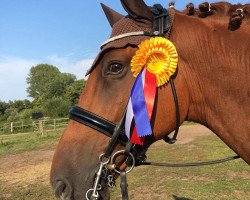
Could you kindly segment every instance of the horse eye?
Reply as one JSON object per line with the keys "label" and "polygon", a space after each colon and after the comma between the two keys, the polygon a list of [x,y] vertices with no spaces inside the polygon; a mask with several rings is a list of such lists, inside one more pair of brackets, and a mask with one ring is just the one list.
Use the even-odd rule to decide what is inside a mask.
{"label": "horse eye", "polygon": [[110,63],[108,67],[107,72],[106,74],[109,75],[115,75],[119,74],[123,71],[124,67],[121,63],[115,62],[114,63]]}

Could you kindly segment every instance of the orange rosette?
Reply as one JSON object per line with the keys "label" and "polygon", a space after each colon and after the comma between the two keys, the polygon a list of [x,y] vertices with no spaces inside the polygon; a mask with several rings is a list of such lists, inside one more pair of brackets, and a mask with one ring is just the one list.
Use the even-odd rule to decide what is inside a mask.
{"label": "orange rosette", "polygon": [[144,66],[148,69],[147,70],[156,76],[157,84],[158,87],[163,85],[167,83],[172,75],[174,74],[177,68],[178,59],[178,55],[175,47],[172,42],[167,39],[163,37],[154,37],[149,39],[142,42],[138,47],[139,48],[136,52],[131,61],[131,69],[134,77],[138,77],[137,76],[140,72]]}

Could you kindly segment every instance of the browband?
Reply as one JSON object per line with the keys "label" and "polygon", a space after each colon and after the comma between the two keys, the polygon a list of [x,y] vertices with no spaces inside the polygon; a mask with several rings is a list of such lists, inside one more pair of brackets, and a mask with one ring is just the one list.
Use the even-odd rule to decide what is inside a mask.
{"label": "browband", "polygon": [[133,36],[138,36],[143,35],[147,36],[151,36],[153,35],[149,32],[141,31],[137,31],[139,32],[131,32],[118,35],[111,38],[106,41],[102,44],[101,45],[100,49],[101,47],[101,49],[106,45],[109,43],[114,41],[117,40],[128,37]]}

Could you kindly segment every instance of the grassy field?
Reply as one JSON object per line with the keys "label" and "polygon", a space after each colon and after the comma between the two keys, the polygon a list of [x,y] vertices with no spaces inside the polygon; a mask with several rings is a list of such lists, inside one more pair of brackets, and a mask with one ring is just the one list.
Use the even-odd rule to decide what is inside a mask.
{"label": "grassy field", "polygon": [[[221,164],[200,167],[178,168],[171,168],[157,167],[143,166],[135,169],[128,177],[129,192],[131,199],[159,199],[163,200],[168,199],[189,200],[193,199],[236,200],[234,199],[245,200],[250,200],[250,167],[241,160],[237,160]],[[187,162],[209,160],[227,157],[227,156],[234,155],[217,137],[205,136],[187,144],[167,146],[165,144],[153,146],[148,153],[148,160],[152,161],[171,162]],[[112,199],[116,200],[121,199],[120,192],[119,190],[114,190]]]}
{"label": "grassy field", "polygon": [[59,131],[47,132],[47,136],[43,137],[36,135],[38,134],[33,132],[29,133],[26,133],[1,135],[0,138],[0,155],[13,154],[19,153],[27,151],[33,151],[43,149],[45,145],[50,146],[54,141],[54,143],[58,141],[59,137],[62,133],[62,130]]}
{"label": "grassy field", "polygon": [[[164,200],[168,199],[183,200],[201,199],[202,200],[210,199],[219,200],[250,200],[250,167],[244,161],[240,160],[232,161],[227,163],[200,167],[178,168],[168,168],[144,166],[134,169],[132,173],[128,175],[129,195],[131,200]],[[0,200],[33,200],[38,199],[51,200],[55,199],[52,194],[49,184],[49,171],[54,149],[61,132],[50,132],[48,136],[43,138],[35,136],[37,134],[24,134],[4,136],[0,136]],[[169,145],[159,142],[152,146],[148,152],[148,160],[152,161],[169,162],[184,162],[201,161],[222,158],[235,154],[230,150],[216,137],[212,135],[202,135],[193,139],[193,140],[173,145]],[[118,178],[116,188],[112,189],[111,194],[112,200],[117,200],[121,198]],[[181,134],[188,130],[192,127],[192,132],[200,127],[196,125],[192,126],[186,126],[181,130]],[[203,128],[199,131],[208,131]]]}

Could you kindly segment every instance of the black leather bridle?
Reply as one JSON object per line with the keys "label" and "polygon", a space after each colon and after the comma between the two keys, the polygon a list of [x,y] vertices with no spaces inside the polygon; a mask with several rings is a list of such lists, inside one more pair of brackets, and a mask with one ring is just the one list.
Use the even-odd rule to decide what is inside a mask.
{"label": "black leather bridle", "polygon": [[[93,113],[77,106],[70,109],[69,115],[71,119],[90,127],[107,136],[111,138],[109,145],[104,153],[108,156],[113,152],[114,148],[118,143],[123,146],[126,146],[129,142],[127,137],[125,134],[124,122],[125,118],[125,112],[119,124],[116,124]],[[157,4],[150,8],[154,17],[153,30],[151,34],[152,37],[156,36],[160,36],[164,37],[170,34],[172,23],[170,12],[162,7],[161,5]],[[175,143],[178,134],[180,123],[179,107],[177,94],[176,91],[173,79],[171,76],[169,81],[171,86],[173,96],[175,104],[176,122],[176,128],[172,139],[167,136],[163,138],[167,143],[171,144]],[[138,145],[133,145],[136,146]]]}
{"label": "black leather bridle", "polygon": [[[118,171],[114,168],[108,166],[109,163],[114,164],[115,156],[121,154],[125,156],[126,160],[125,162],[127,166],[149,165],[173,167],[182,167],[197,166],[220,163],[239,158],[239,156],[235,156],[224,159],[217,160],[208,162],[186,163],[182,164],[170,163],[161,163],[145,162],[146,156],[145,154],[146,150],[143,146],[132,144],[129,140],[125,134],[125,120],[126,112],[125,110],[120,121],[118,124],[114,124],[114,123],[85,109],[76,106],[70,109],[69,115],[71,119],[78,122],[82,124],[90,127],[107,136],[111,138],[106,148],[103,153],[99,156],[100,164],[99,169],[96,175],[93,188],[89,189],[86,194],[86,199],[88,199],[91,194],[91,199],[98,199],[101,186],[100,182],[102,174],[106,173],[105,177],[108,181],[106,182],[109,187],[114,183],[114,175],[111,174],[114,172],[119,173],[121,178],[122,199],[127,200],[128,198],[126,175],[127,171]],[[151,10],[153,14],[154,20],[152,33],[145,32],[144,36],[145,35],[149,35],[152,37],[156,36],[169,37],[172,24],[173,20],[174,11],[170,9],[168,10],[164,9],[162,6],[157,4],[152,7]],[[178,134],[180,123],[180,119],[178,99],[174,83],[174,76],[172,76],[169,81],[170,83],[174,101],[175,103],[176,126],[174,134],[172,138],[166,136],[162,139],[167,143],[171,144],[175,143]],[[126,148],[125,150],[119,151],[113,154],[115,147],[119,144]]]}

